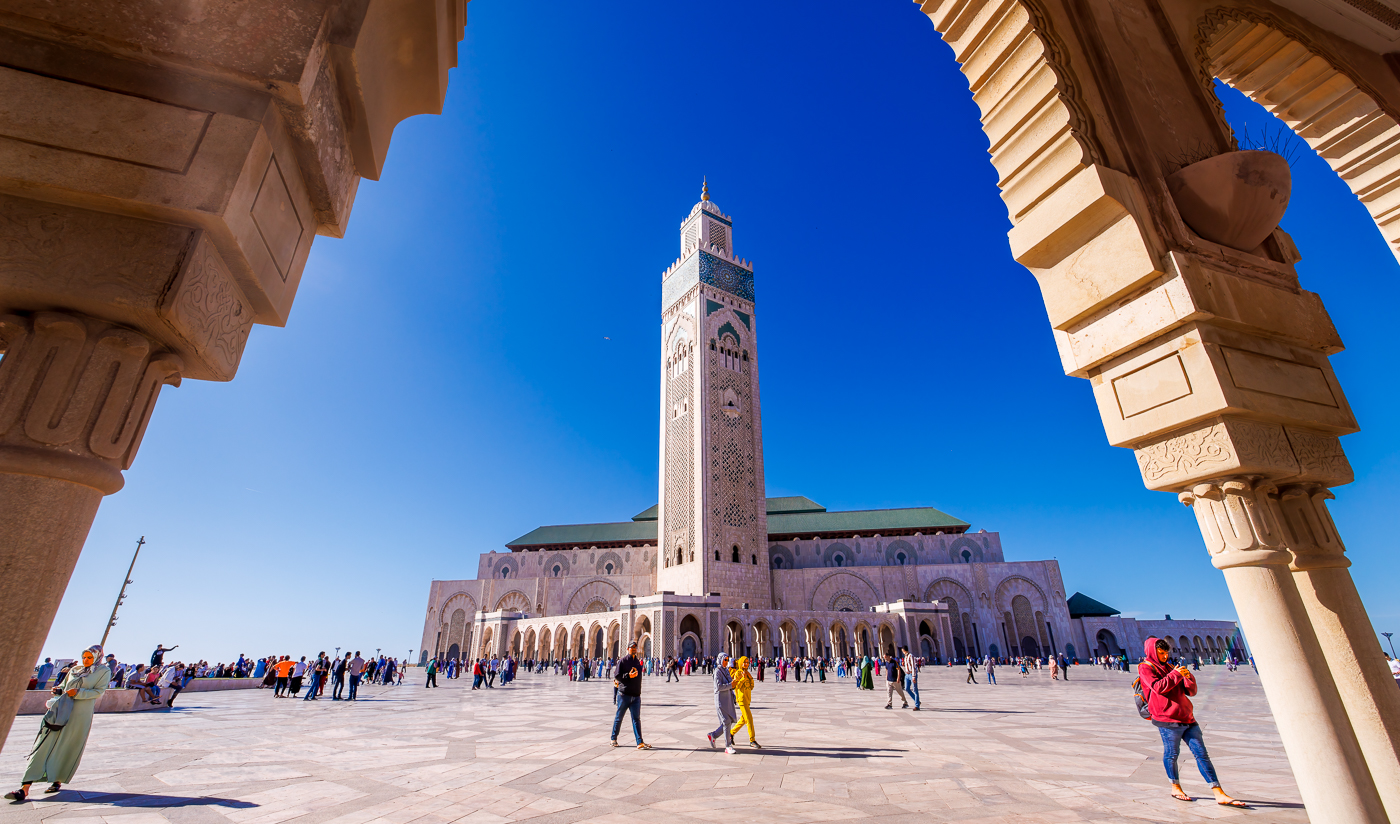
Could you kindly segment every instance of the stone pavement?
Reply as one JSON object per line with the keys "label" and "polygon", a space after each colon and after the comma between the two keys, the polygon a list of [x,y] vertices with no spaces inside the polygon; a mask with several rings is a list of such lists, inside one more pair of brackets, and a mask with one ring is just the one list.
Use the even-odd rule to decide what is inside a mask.
{"label": "stone pavement", "polygon": [[[805,684],[762,682],[755,691],[754,712],[762,751],[744,747],[733,757],[708,748],[703,734],[716,725],[707,678],[697,675],[672,684],[650,677],[644,685],[643,732],[655,751],[637,752],[625,721],[618,750],[608,748],[611,682],[572,683],[553,675],[524,675],[510,687],[472,693],[466,678],[426,692],[421,686],[367,687],[356,704],[275,699],[263,690],[182,695],[174,712],[97,716],[85,760],[70,790],[17,805],[0,802],[0,824],[282,824],[496,824],[527,820],[533,824],[722,824],[830,822],[1185,822],[1227,818],[1250,822],[1307,821],[1257,678],[1252,672],[1205,668],[1197,708],[1212,755],[1228,791],[1259,806],[1248,812],[1220,808],[1207,798],[1188,804],[1167,797],[1157,731],[1134,713],[1127,675],[1078,666],[1067,684],[1001,667],[999,686],[965,684],[964,670],[933,667],[923,672],[924,711],[883,711],[884,692],[859,692],[851,679]],[[20,717],[0,758],[0,782],[7,791],[20,773],[39,718]],[[1181,768],[1188,793],[1206,791],[1191,758],[1184,753]]]}

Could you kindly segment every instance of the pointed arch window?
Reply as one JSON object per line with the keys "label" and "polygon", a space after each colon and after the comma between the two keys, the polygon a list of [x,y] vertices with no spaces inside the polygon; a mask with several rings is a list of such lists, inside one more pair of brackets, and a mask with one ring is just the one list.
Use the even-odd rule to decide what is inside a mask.
{"label": "pointed arch window", "polygon": [[736,563],[740,563],[740,552],[739,548],[736,544],[732,549],[732,562]]}

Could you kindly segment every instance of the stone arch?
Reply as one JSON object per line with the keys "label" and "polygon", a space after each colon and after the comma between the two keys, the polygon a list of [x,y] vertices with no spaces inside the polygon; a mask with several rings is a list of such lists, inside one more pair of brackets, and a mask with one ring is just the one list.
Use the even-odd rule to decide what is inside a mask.
{"label": "stone arch", "polygon": [[[621,555],[614,551],[609,550],[603,552],[599,555],[595,564],[595,573],[599,575],[616,575],[621,574],[624,568],[624,563]],[[613,564],[609,572],[608,564]]]}
{"label": "stone arch", "polygon": [[487,658],[491,657],[491,648],[494,637],[494,628],[488,626],[483,631],[479,651],[476,657],[481,658]]}
{"label": "stone arch", "polygon": [[563,659],[568,657],[568,645],[569,639],[567,626],[560,624],[556,628],[554,634],[555,655],[556,659]]}
{"label": "stone arch", "polygon": [[552,636],[550,627],[546,626],[540,629],[538,637],[538,658],[545,660],[553,660]]}
{"label": "stone arch", "polygon": [[851,572],[835,572],[827,575],[814,586],[807,608],[816,611],[842,611],[835,606],[838,596],[845,595],[857,603],[862,609],[851,608],[851,611],[860,611],[881,601],[877,588],[862,576]]}
{"label": "stone arch", "polygon": [[855,551],[844,543],[834,542],[823,549],[821,557],[823,567],[851,567],[856,556]]}
{"label": "stone arch", "polygon": [[495,611],[528,612],[532,606],[530,600],[521,590],[511,590],[499,598],[496,603]]}
{"label": "stone arch", "polygon": [[580,614],[586,611],[589,604],[600,601],[607,605],[609,612],[617,609],[622,596],[622,591],[618,586],[605,579],[592,579],[580,586],[570,597],[566,614]]}
{"label": "stone arch", "polygon": [[569,575],[572,561],[569,553],[556,551],[544,555],[542,563],[542,577],[564,577]]}
{"label": "stone arch", "polygon": [[974,602],[973,595],[966,585],[952,578],[946,577],[940,577],[929,584],[924,591],[924,601],[929,602],[951,598],[964,607],[970,607]]}
{"label": "stone arch", "polygon": [[796,655],[797,643],[797,627],[791,619],[785,619],[778,625],[778,639],[782,657],[790,657]]}
{"label": "stone arch", "polygon": [[[1286,124],[1330,165],[1370,213],[1393,255],[1400,259],[1400,213],[1395,194],[1400,187],[1400,157],[1392,150],[1400,124],[1378,101],[1383,98],[1367,85],[1338,68],[1338,62],[1304,36],[1276,20],[1249,11],[1220,8],[1205,14],[1198,28],[1197,59],[1211,100],[1215,100],[1212,79],[1217,78],[1245,94]],[[1217,113],[1226,134],[1231,134],[1221,112]]]}
{"label": "stone arch", "polygon": [[459,608],[464,610],[468,620],[473,620],[478,609],[477,604],[472,595],[460,590],[445,601],[439,612],[440,623],[447,623],[452,611]]}
{"label": "stone arch", "polygon": [[[466,610],[459,608],[454,610],[450,617],[449,622],[446,642],[450,648],[456,648],[460,650],[464,643],[466,624]],[[457,657],[452,655],[448,657]]]}
{"label": "stone arch", "polygon": [[498,579],[512,579],[520,577],[520,562],[514,553],[502,555],[491,564],[491,577]]}
{"label": "stone arch", "polygon": [[980,544],[965,536],[959,536],[950,543],[949,550],[951,563],[978,563],[983,562],[985,557],[983,548]]}
{"label": "stone arch", "polygon": [[[918,563],[918,554],[913,545],[902,539],[891,542],[885,549],[885,563],[890,566],[913,565]],[[902,554],[903,560],[899,560]]]}
{"label": "stone arch", "polygon": [[1018,648],[1021,655],[1039,656],[1041,644],[1035,627],[1034,610],[1029,599],[1023,594],[1018,593],[1011,597],[1011,615],[1014,621],[1013,627],[1015,634],[1013,638],[1013,645]]}
{"label": "stone arch", "polygon": [[849,655],[851,647],[850,633],[843,621],[835,618],[831,623],[827,631],[829,643],[834,656],[843,657]]}
{"label": "stone arch", "polygon": [[1012,612],[1011,600],[1018,595],[1026,596],[1032,610],[1048,611],[1048,601],[1042,589],[1036,583],[1021,575],[1012,575],[1001,580],[996,587],[993,603],[998,614]]}
{"label": "stone arch", "polygon": [[536,639],[536,632],[533,627],[529,627],[525,632],[522,656],[528,658],[535,658]]}
{"label": "stone arch", "polygon": [[1016,224],[1033,207],[1089,165],[1104,163],[1104,154],[1094,134],[1093,122],[1068,58],[1068,51],[1038,2],[995,3],[990,0],[925,0],[921,7],[951,48],[967,79],[989,141],[992,159],[1011,221]]}
{"label": "stone arch", "polygon": [[796,564],[795,557],[791,549],[784,545],[778,544],[774,544],[769,547],[770,566],[775,569],[792,569],[796,568]]}

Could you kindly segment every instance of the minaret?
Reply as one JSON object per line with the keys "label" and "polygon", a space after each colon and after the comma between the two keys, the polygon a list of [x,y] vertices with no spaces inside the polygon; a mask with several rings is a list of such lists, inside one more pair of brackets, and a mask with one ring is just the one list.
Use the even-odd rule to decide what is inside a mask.
{"label": "minaret", "polygon": [[701,198],[680,227],[681,257],[663,274],[658,589],[686,596],[720,592],[724,608],[769,608],[771,604],[752,264],[734,256],[732,220],[710,200],[706,183]]}

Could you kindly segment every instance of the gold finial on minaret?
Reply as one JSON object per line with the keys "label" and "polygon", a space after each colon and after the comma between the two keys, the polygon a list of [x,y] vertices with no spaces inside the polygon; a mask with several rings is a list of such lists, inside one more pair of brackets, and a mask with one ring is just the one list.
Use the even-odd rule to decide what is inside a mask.
{"label": "gold finial on minaret", "polygon": [[709,197],[707,185],[707,178],[702,178],[702,192],[701,201],[707,201],[710,199]]}

